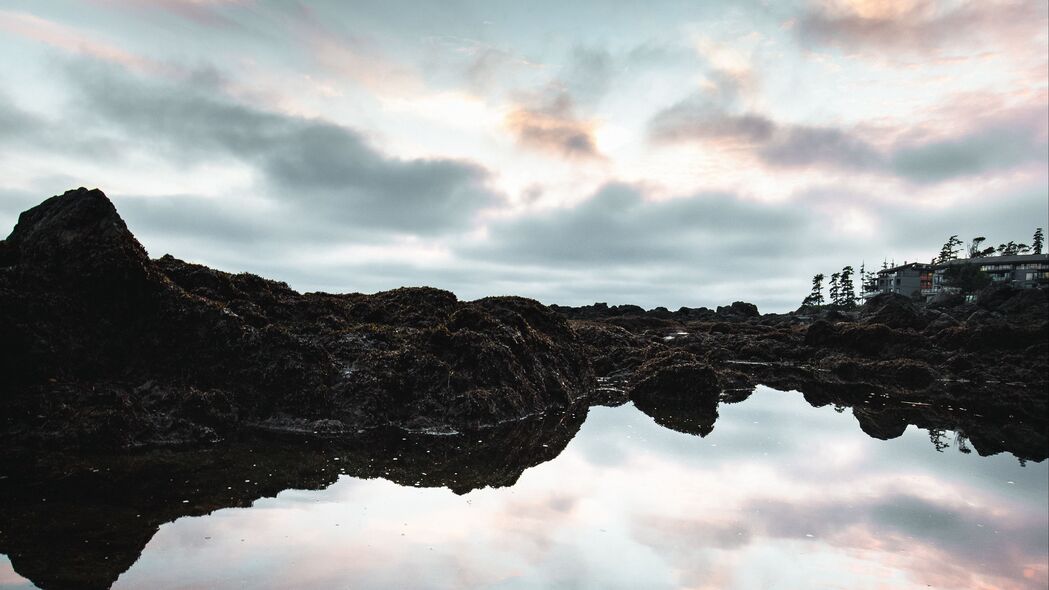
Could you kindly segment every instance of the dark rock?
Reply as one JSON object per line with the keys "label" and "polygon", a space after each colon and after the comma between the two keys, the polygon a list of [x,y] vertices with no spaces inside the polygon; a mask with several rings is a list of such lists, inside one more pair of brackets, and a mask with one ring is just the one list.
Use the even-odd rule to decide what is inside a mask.
{"label": "dark rock", "polygon": [[638,368],[629,386],[630,398],[638,409],[652,417],[660,425],[680,432],[704,436],[711,432],[718,415],[717,408],[722,387],[719,376],[710,366],[703,363],[693,355],[683,351],[659,351]]}
{"label": "dark rock", "polygon": [[630,387],[632,400],[641,397],[655,397],[676,398],[689,400],[710,399],[716,400],[721,390],[720,380],[713,368],[702,362],[691,353],[674,350],[667,350],[659,352],[640,366],[635,374]]}
{"label": "dark rock", "polygon": [[60,445],[124,446],[209,441],[251,424],[295,430],[320,419],[338,422],[347,430],[390,423],[431,428],[492,424],[571,405],[595,389],[591,367],[566,319],[533,301],[510,297],[461,302],[451,293],[431,288],[398,289],[373,295],[299,294],[282,283],[247,274],[224,273],[169,257],[151,261],[102,192],[82,189],[51,198],[24,213],[1,249],[7,265],[0,275],[0,365],[6,380],[0,395],[0,439]]}
{"label": "dark rock", "polygon": [[753,304],[746,302],[737,301],[728,306],[718,306],[716,311],[717,315],[742,318],[755,318],[760,316],[757,307]]}
{"label": "dark rock", "polygon": [[912,300],[899,294],[889,293],[883,293],[870,298],[863,307],[862,314],[866,323],[875,324],[881,324],[896,329],[904,329],[909,328],[919,330],[923,329],[927,322],[922,316],[918,308]]}
{"label": "dark rock", "polygon": [[832,324],[825,320],[817,320],[808,326],[805,334],[804,343],[809,346],[822,346],[829,345],[834,342],[838,335],[838,332]]}
{"label": "dark rock", "polygon": [[981,290],[977,295],[976,302],[978,306],[991,312],[996,312],[1007,315],[1015,320],[1030,321],[1044,321],[1049,319],[1049,289],[1044,288],[1032,289],[1023,289],[1007,284],[993,284]]}

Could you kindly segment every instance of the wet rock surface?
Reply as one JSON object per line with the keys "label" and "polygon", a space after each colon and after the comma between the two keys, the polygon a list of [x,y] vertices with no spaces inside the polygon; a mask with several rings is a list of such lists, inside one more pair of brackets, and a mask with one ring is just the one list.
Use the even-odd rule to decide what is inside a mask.
{"label": "wet rock surface", "polygon": [[1040,461],[1046,457],[1049,410],[1049,291],[993,286],[980,292],[972,303],[955,296],[925,307],[898,295],[878,295],[854,311],[806,307],[792,313],[759,315],[738,303],[714,312],[644,310],[636,306],[555,307],[571,321],[600,378],[624,384],[618,391],[663,426],[691,434],[708,435],[716,421],[718,400],[695,392],[720,389],[720,403],[744,399],[754,384],[801,392],[815,405],[852,406],[864,432],[883,439],[899,436],[908,423],[925,428],[972,433],[971,446],[982,455],[1008,451],[1021,458]]}
{"label": "wet rock surface", "polygon": [[50,199],[25,212],[0,250],[0,368],[7,379],[0,394],[0,438],[9,442],[84,447],[120,447],[214,441],[245,427],[330,433],[391,424],[412,428],[453,428],[493,424],[571,405],[594,390],[594,375],[567,320],[534,301],[516,297],[495,297],[462,303],[451,293],[430,288],[408,288],[370,295],[300,294],[282,283],[247,274],[229,274],[167,256],[151,261],[103,193],[81,188]]}
{"label": "wet rock surface", "polygon": [[962,382],[995,387],[996,393],[975,401],[981,408],[1016,407],[1032,416],[1045,416],[1049,368],[1049,292],[992,285],[971,302],[947,297],[925,307],[898,295],[879,295],[853,311],[804,307],[793,313],[761,315],[754,305],[739,301],[719,308],[644,309],[634,305],[547,306],[519,297],[494,297],[462,303],[452,293],[430,288],[403,288],[371,295],[299,293],[282,283],[247,274],[230,274],[167,256],[151,261],[104,193],[80,188],[52,198],[23,213],[8,239],[0,243],[0,369],[6,377],[1,396],[0,439],[12,444],[121,448],[156,445],[215,442],[245,428],[329,435],[388,425],[414,429],[452,429],[496,424],[579,403],[692,404],[708,413],[716,392],[777,380],[776,372],[800,373],[808,382],[871,387],[912,400],[938,398],[947,383]]}

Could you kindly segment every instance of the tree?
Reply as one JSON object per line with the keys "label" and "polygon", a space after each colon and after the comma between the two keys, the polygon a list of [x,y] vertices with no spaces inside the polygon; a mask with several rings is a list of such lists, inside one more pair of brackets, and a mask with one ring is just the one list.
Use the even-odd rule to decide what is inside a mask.
{"label": "tree", "polygon": [[870,271],[866,271],[863,277],[863,293],[872,293],[878,290],[877,275]]}
{"label": "tree", "polygon": [[969,258],[979,258],[993,255],[996,250],[994,247],[981,248],[982,243],[987,239],[981,236],[982,237],[974,237],[971,242],[968,248],[968,254]]}
{"label": "tree", "polygon": [[833,273],[831,276],[829,286],[829,292],[830,302],[832,306],[837,306],[840,299],[840,286],[839,288],[840,273]]}
{"label": "tree", "polygon": [[989,275],[981,270],[978,264],[957,264],[950,265],[944,269],[944,284],[949,287],[957,288],[963,293],[973,293],[992,283]]}
{"label": "tree", "polygon": [[979,237],[973,237],[968,247],[968,258],[974,258],[979,257],[980,252],[982,252],[980,245],[987,239],[982,236]]}
{"label": "tree", "polygon": [[866,270],[865,263],[861,263],[861,266],[859,274],[860,284],[860,290],[861,294],[866,294],[876,290],[876,279],[874,273]]}
{"label": "tree", "polygon": [[812,290],[808,296],[803,300],[802,305],[815,306],[823,305],[824,301],[822,293],[822,282],[825,276],[821,273],[814,276],[812,282]]}
{"label": "tree", "polygon": [[847,266],[842,269],[839,277],[838,292],[839,297],[835,304],[838,307],[850,309],[856,306],[856,297],[855,290],[852,278],[854,274],[854,270],[852,266]]}
{"label": "tree", "polygon": [[1034,254],[1041,254],[1042,252],[1044,242],[1043,229],[1039,227],[1036,230],[1033,236],[1032,241],[1033,242],[1031,247]]}
{"label": "tree", "polygon": [[1018,244],[1013,241],[1009,241],[1008,243],[999,245],[997,249],[1000,256],[1009,256],[1023,254],[1030,251],[1031,247],[1025,244],[1021,243]]}
{"label": "tree", "polygon": [[955,260],[959,251],[958,246],[962,245],[963,242],[959,239],[957,235],[952,235],[942,247],[939,255],[935,260],[940,263],[946,262],[950,260]]}

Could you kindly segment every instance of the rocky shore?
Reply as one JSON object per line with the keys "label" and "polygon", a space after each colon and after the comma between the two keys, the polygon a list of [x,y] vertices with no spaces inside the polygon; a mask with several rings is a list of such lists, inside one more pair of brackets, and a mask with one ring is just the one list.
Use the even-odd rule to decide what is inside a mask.
{"label": "rocky shore", "polygon": [[863,433],[878,439],[898,438],[912,424],[929,431],[933,445],[939,432],[953,431],[981,456],[1009,452],[1021,460],[1043,461],[1049,453],[1049,299],[1046,291],[988,288],[969,303],[959,298],[924,307],[894,295],[877,296],[855,311],[803,308],[788,314],[763,314],[743,301],[719,308],[645,309],[635,306],[548,307],[519,297],[494,297],[468,302],[433,288],[405,288],[370,295],[298,293],[285,284],[246,274],[230,274],[165,256],[151,261],[102,192],[78,188],[23,212],[12,234],[0,244],[0,428],[0,552],[42,588],[106,588],[131,565],[162,522],[241,505],[290,487],[313,489],[329,486],[339,474],[384,478],[404,485],[446,487],[457,493],[513,484],[525,469],[555,458],[575,435],[592,405],[633,404],[663,427],[703,437],[715,429],[720,405],[745,401],[757,384],[800,393],[810,405],[850,409]]}
{"label": "rocky shore", "polygon": [[247,274],[229,274],[167,257],[151,261],[102,191],[81,189],[51,198],[22,214],[13,232],[0,246],[0,370],[5,376],[0,434],[4,440],[51,445],[118,447],[215,441],[242,427],[333,434],[384,425],[441,430],[495,424],[570,405],[590,394],[595,377],[575,334],[564,318],[532,300],[502,296],[461,303],[452,293],[428,288],[407,288],[369,295],[299,294],[282,283]]}
{"label": "rocky shore", "polygon": [[215,442],[246,429],[332,436],[388,425],[416,431],[445,431],[490,426],[583,404],[619,404],[628,400],[672,427],[699,434],[710,431],[720,400],[744,394],[757,383],[806,392],[833,389],[838,397],[963,408],[987,416],[1035,421],[1043,437],[1049,384],[1049,295],[1045,290],[985,289],[972,303],[959,299],[924,307],[896,295],[880,295],[853,312],[805,308],[786,314],[761,314],[753,304],[738,302],[718,308],[645,309],[635,306],[548,307],[520,297],[493,297],[464,303],[448,292],[430,288],[403,288],[371,295],[299,293],[282,283],[247,274],[230,274],[165,256],[151,261],[103,192],[81,188],[49,199],[22,214],[10,236],[0,243],[0,370],[4,375],[0,439],[7,444],[69,448],[118,448]]}

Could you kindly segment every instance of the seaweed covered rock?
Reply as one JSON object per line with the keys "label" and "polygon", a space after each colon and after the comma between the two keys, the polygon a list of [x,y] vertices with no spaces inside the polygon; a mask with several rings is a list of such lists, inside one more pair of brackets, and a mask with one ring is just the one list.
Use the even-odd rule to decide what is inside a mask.
{"label": "seaweed covered rock", "polygon": [[728,306],[718,306],[716,312],[718,316],[724,316],[740,318],[753,318],[760,317],[757,306],[747,302],[737,301]]}
{"label": "seaweed covered rock", "polygon": [[904,329],[908,328],[920,330],[928,323],[924,318],[916,305],[909,298],[893,293],[882,293],[869,299],[863,307],[862,314],[866,323],[875,324],[881,324],[896,329]]}
{"label": "seaweed covered rock", "polygon": [[721,389],[721,383],[716,371],[689,352],[678,350],[661,351],[641,365],[637,370],[630,385],[632,399],[639,397],[660,397],[694,399],[717,399]]}
{"label": "seaweed covered rock", "polygon": [[717,409],[722,386],[721,381],[716,371],[692,354],[681,350],[664,350],[658,352],[638,368],[629,386],[630,398],[638,409],[652,417],[659,425],[684,433],[705,436],[711,432],[718,415]]}
{"label": "seaweed covered rock", "polygon": [[151,261],[102,191],[79,189],[49,199],[22,214],[13,232],[0,246],[0,369],[6,377],[0,393],[0,439],[61,445],[116,446],[209,441],[247,425],[283,430],[352,430],[385,424],[436,429],[497,423],[571,405],[593,391],[596,380],[567,320],[534,301],[510,297],[461,302],[452,293],[430,288],[406,288],[370,295],[300,294],[285,284],[248,274],[229,274],[167,256]]}

